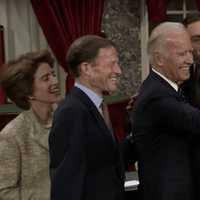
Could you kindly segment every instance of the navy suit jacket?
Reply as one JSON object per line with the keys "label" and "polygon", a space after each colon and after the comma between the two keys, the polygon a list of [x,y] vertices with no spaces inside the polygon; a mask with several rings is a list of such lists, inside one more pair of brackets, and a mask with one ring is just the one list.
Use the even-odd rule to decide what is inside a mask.
{"label": "navy suit jacket", "polygon": [[[195,66],[193,65],[191,66],[190,71],[190,78],[182,84],[182,89],[184,93],[190,104],[199,109],[200,109],[200,66],[199,64],[195,64]],[[195,197],[196,199],[200,199],[200,172],[200,135],[197,139],[197,137],[193,138],[191,145],[192,149],[192,161],[193,169],[195,180]]]}
{"label": "navy suit jacket", "polygon": [[200,111],[187,103],[182,96],[177,93],[167,82],[158,75],[152,71],[142,85],[135,103],[132,115],[133,125],[133,129],[132,131],[135,135],[136,150],[137,150],[139,162],[139,175],[141,200],[147,200],[183,200],[194,199],[194,176],[192,168],[191,155],[191,139],[200,134]]}
{"label": "navy suit jacket", "polygon": [[50,156],[50,169],[52,173],[51,182],[51,199],[56,200],[119,200],[123,199],[124,193],[124,174],[118,144],[113,138],[102,117],[96,107],[86,94],[78,88],[74,87],[55,112],[53,124],[50,134],[49,140]]}

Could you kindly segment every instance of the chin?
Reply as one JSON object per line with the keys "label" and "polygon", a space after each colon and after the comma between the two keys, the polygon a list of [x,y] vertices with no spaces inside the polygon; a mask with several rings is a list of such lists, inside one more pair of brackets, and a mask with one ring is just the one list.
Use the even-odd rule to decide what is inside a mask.
{"label": "chin", "polygon": [[109,90],[109,94],[111,94],[111,95],[115,93],[117,90],[117,88]]}
{"label": "chin", "polygon": [[190,78],[190,73],[189,73],[185,76],[186,80]]}
{"label": "chin", "polygon": [[110,95],[111,95],[117,91],[117,86],[113,86],[113,85],[109,87],[107,87],[104,91],[104,93],[106,93]]}
{"label": "chin", "polygon": [[182,80],[186,80],[190,78],[190,74],[189,71],[184,73],[180,76],[182,79]]}
{"label": "chin", "polygon": [[55,103],[59,102],[61,100],[61,96],[57,96],[53,98],[52,97],[52,102]]}
{"label": "chin", "polygon": [[189,79],[191,77],[189,76],[184,76],[186,77],[182,77],[181,81],[182,80],[181,82],[183,82]]}

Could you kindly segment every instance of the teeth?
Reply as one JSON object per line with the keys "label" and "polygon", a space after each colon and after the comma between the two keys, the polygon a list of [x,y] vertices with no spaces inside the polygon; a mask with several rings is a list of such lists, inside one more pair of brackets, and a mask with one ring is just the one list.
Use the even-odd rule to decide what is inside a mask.
{"label": "teeth", "polygon": [[59,93],[61,91],[53,91],[50,93]]}
{"label": "teeth", "polygon": [[60,92],[60,89],[59,88],[55,88],[48,91],[51,93],[56,93]]}
{"label": "teeth", "polygon": [[52,89],[52,91],[58,91],[60,89],[58,88],[54,88],[56,89]]}

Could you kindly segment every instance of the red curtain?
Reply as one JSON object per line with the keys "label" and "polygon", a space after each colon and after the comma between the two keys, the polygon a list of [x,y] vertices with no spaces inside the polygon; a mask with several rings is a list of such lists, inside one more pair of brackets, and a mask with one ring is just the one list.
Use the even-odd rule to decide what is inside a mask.
{"label": "red curtain", "polygon": [[[4,63],[5,59],[4,44],[4,29],[2,25],[0,25],[0,65],[2,65]],[[0,104],[4,104],[6,99],[5,93],[4,92],[1,87],[0,85]]]}
{"label": "red curtain", "polygon": [[166,18],[167,4],[168,0],[146,0],[148,12],[148,16],[150,21],[153,22],[160,22],[165,20]]}
{"label": "red curtain", "polygon": [[[53,52],[60,65],[68,72],[65,59],[66,53],[71,43],[77,38],[83,35],[90,34],[100,34],[101,30],[101,22],[103,11],[104,4],[104,0],[43,0],[31,0],[32,5],[33,9],[42,28],[49,45]],[[73,80],[69,75],[67,78],[66,91],[73,85]]]}
{"label": "red curtain", "polygon": [[200,0],[195,0],[196,4],[198,10],[200,11]]}

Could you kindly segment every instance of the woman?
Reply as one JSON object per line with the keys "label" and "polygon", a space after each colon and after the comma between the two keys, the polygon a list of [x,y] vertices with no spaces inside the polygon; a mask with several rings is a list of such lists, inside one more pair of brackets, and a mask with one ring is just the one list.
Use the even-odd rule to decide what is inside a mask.
{"label": "woman", "polygon": [[26,200],[30,199],[37,200],[50,200],[50,188],[49,171],[48,138],[49,130],[51,126],[52,118],[53,105],[60,100],[60,93],[57,80],[53,70],[53,63],[54,61],[51,55],[47,50],[36,52],[28,53],[15,60],[4,65],[1,74],[1,83],[3,88],[10,100],[14,102],[19,107],[26,110],[22,112],[3,129],[0,134],[0,200],[6,200],[10,199],[17,200]]}

